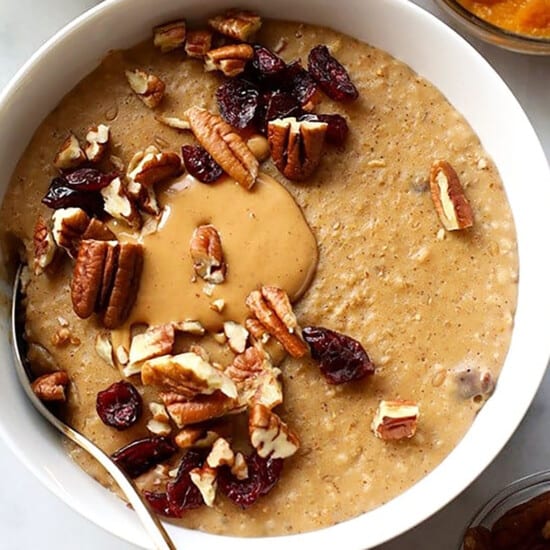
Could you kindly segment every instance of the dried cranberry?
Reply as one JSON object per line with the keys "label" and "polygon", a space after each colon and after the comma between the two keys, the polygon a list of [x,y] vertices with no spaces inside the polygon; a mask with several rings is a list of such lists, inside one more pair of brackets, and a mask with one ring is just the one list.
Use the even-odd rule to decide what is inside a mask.
{"label": "dried cranberry", "polygon": [[201,467],[204,462],[204,456],[200,453],[191,449],[183,457],[181,462],[175,479],[167,484],[166,492],[170,508],[182,512],[189,509],[197,508],[204,504],[202,496],[199,490],[191,480],[189,473],[194,468]]}
{"label": "dried cranberry", "polygon": [[263,94],[262,101],[263,105],[258,114],[258,126],[261,131],[265,131],[267,127],[267,123],[271,120],[288,117],[299,117],[303,112],[298,102],[293,96],[286,92],[280,91],[268,92]]}
{"label": "dried cranberry", "polygon": [[176,507],[171,506],[168,497],[166,493],[153,492],[149,491],[144,491],[144,496],[151,508],[155,513],[166,517],[175,518],[180,518],[183,512]]}
{"label": "dried cranberry", "polygon": [[268,493],[275,485],[279,479],[283,468],[283,459],[262,458],[256,453],[247,458],[248,471],[249,475],[247,479],[241,480],[237,479],[231,472],[229,468],[225,466],[219,470],[218,481],[218,486],[225,495],[236,504],[244,508],[251,506],[259,497]]}
{"label": "dried cranberry", "polygon": [[340,384],[361,379],[370,374],[374,374],[374,366],[360,343],[350,337],[322,327],[309,326],[303,329],[303,337],[310,347],[312,357],[320,362],[320,370],[330,384]]}
{"label": "dried cranberry", "polygon": [[63,176],[69,187],[76,190],[85,191],[98,191],[108,185],[118,175],[114,173],[104,173],[94,168],[83,168],[67,173]]}
{"label": "dried cranberry", "polygon": [[342,145],[346,140],[349,130],[347,122],[345,118],[338,114],[308,114],[301,117],[301,119],[314,120],[327,123],[328,127],[327,126],[326,138],[327,142],[337,146]]}
{"label": "dried cranberry", "polygon": [[96,191],[82,191],[69,187],[65,179],[61,177],[55,177],[52,181],[48,190],[42,201],[44,204],[53,209],[57,209],[73,207],[77,207],[81,208],[91,215],[100,216],[104,212],[103,208],[104,204],[103,199],[100,193]]}
{"label": "dried cranberry", "polygon": [[249,126],[254,119],[259,103],[259,97],[260,93],[257,87],[249,81],[242,79],[229,79],[221,85],[216,92],[216,98],[220,114],[230,125],[236,128],[243,129]]}
{"label": "dried cranberry", "polygon": [[223,170],[206,150],[200,146],[183,145],[182,148],[182,154],[185,166],[188,172],[195,178],[204,183],[211,183],[220,178],[223,173]]}
{"label": "dried cranberry", "polygon": [[276,54],[264,46],[258,45],[254,45],[254,55],[251,63],[254,75],[258,80],[262,81],[264,80],[275,85],[282,80],[281,79],[285,77],[286,68],[286,63]]}
{"label": "dried cranberry", "polygon": [[170,438],[162,436],[155,436],[136,440],[115,452],[112,456],[113,461],[132,478],[137,477],[158,464],[167,460],[177,451],[177,448]]}
{"label": "dried cranberry", "polygon": [[306,69],[305,70],[297,60],[288,66],[286,76],[286,86],[288,90],[302,106],[313,100],[315,95],[319,93],[319,89],[315,81]]}
{"label": "dried cranberry", "polygon": [[308,57],[308,69],[311,75],[317,82],[323,91],[331,98],[338,101],[343,101],[356,100],[359,94],[357,90],[345,68],[331,55],[328,49],[325,45],[318,45],[311,50]]}
{"label": "dried cranberry", "polygon": [[99,416],[104,423],[119,430],[124,430],[130,427],[136,423],[141,415],[142,411],[142,398],[134,386],[126,381],[121,381],[113,384],[106,389],[97,393],[96,405],[96,409]]}

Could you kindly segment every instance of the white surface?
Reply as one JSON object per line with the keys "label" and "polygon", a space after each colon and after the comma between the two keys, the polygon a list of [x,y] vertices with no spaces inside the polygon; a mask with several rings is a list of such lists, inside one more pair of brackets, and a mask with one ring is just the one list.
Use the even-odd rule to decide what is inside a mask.
{"label": "white surface", "polygon": [[[13,549],[48,548],[133,548],[106,534],[78,516],[40,486],[0,443],[0,468],[7,474],[0,495],[0,548]],[[542,442],[546,439],[542,420],[545,386],[541,391],[527,418],[514,438],[497,460],[473,486],[442,512],[412,532],[380,548],[388,550],[420,547],[427,550],[453,548],[459,531],[477,506],[504,483],[523,474],[545,467],[544,459],[549,449]],[[18,2],[16,8],[5,0],[0,0],[0,85],[5,83],[14,70],[21,64],[43,39],[51,34],[66,21],[93,3],[82,1]],[[550,59],[534,59],[499,51],[487,46],[482,50],[508,82],[526,109],[546,146],[546,151],[550,153],[550,120],[543,106],[543,99],[547,105],[550,80]],[[430,2],[418,2],[431,8]],[[32,10],[33,16],[31,22],[27,16]],[[527,180],[525,187],[527,192],[530,184]]]}

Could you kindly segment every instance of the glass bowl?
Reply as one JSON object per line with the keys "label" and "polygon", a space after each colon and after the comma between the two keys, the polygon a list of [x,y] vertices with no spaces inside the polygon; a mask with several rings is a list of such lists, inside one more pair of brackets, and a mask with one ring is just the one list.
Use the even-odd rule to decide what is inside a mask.
{"label": "glass bowl", "polygon": [[464,536],[469,528],[481,526],[490,529],[498,519],[500,519],[507,511],[544,493],[550,491],[550,470],[547,470],[526,476],[506,486],[486,503],[475,515],[464,531],[459,542],[458,550],[464,550],[463,542]]}
{"label": "glass bowl", "polygon": [[517,33],[503,29],[478,17],[459,4],[456,0],[436,0],[437,4],[468,33],[489,43],[511,51],[536,55],[550,55],[550,38],[535,37]]}

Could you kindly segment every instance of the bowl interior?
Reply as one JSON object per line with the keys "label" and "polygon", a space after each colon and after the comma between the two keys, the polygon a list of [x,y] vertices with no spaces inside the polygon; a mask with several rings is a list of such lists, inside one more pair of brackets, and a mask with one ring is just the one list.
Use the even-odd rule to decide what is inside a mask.
{"label": "bowl interior", "polygon": [[[266,17],[293,19],[329,26],[388,51],[434,83],[469,121],[500,170],[516,220],[521,272],[516,324],[511,346],[497,389],[462,441],[439,467],[399,497],[369,513],[322,531],[285,537],[286,546],[341,544],[343,538],[356,548],[369,548],[388,540],[419,523],[445,505],[477,477],[502,448],[523,417],[540,383],[550,351],[546,330],[550,323],[549,269],[538,260],[549,239],[549,230],[538,221],[545,219],[550,201],[550,173],[538,139],[513,95],[489,65],[464,40],[437,19],[405,0],[382,0],[378,2],[343,0],[336,11],[331,0],[281,0],[276,3],[246,0],[238,5],[258,10]],[[3,195],[16,162],[40,121],[72,86],[98,64],[103,54],[111,48],[125,48],[150,35],[152,25],[184,15],[189,19],[198,19],[235,4],[226,0],[213,0],[206,5],[202,0],[157,0],[153,5],[147,0],[112,0],[103,3],[72,23],[40,50],[20,72],[0,97],[0,129],[4,145],[0,150],[0,163],[3,167],[0,190]],[[0,369],[0,383],[4,389],[0,407],[0,434],[32,471],[52,490],[81,513],[104,528],[144,548],[149,542],[136,518],[125,506],[81,471],[66,455],[57,436],[35,415],[18,386],[13,369],[8,334],[8,311],[3,307],[0,316],[0,357],[5,368]],[[221,538],[179,528],[169,528],[176,543],[190,548],[193,544],[214,545]],[[224,538],[224,548],[256,548],[258,541],[253,539]],[[261,541],[264,548],[279,548],[281,538],[267,538]]]}

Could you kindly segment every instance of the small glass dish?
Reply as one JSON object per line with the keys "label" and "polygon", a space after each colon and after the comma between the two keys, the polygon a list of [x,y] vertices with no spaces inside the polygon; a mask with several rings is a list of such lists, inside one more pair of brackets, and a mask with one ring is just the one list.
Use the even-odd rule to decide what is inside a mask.
{"label": "small glass dish", "polygon": [[529,475],[513,482],[505,487],[489,500],[475,515],[464,531],[459,542],[458,550],[464,550],[463,541],[465,535],[468,529],[481,526],[491,529],[495,522],[503,516],[507,511],[544,493],[550,491],[550,470]]}
{"label": "small glass dish", "polygon": [[455,0],[436,0],[436,3],[468,33],[489,43],[512,51],[536,55],[550,55],[550,38],[535,37],[506,30],[499,27],[480,18],[462,6]]}

